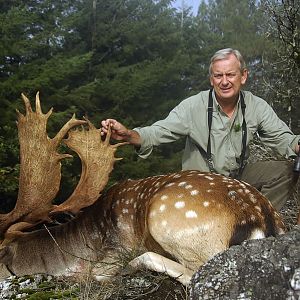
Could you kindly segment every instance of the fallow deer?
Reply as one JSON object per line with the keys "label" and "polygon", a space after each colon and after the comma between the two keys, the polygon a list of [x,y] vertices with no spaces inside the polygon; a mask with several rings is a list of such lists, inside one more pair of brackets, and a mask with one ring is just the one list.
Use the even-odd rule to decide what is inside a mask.
{"label": "fallow deer", "polygon": [[[191,170],[165,175],[160,175],[138,180],[127,180],[113,186],[99,197],[107,182],[115,160],[114,153],[119,145],[109,145],[110,133],[103,142],[99,131],[87,120],[78,120],[74,117],[66,123],[54,138],[50,139],[46,131],[46,125],[52,109],[46,114],[42,113],[38,93],[35,112],[31,107],[30,101],[22,94],[26,110],[25,115],[18,112],[18,126],[21,161],[18,198],[14,209],[10,213],[0,215],[0,233],[1,240],[0,261],[2,268],[0,274],[2,278],[11,274],[21,275],[39,273],[46,273],[56,275],[74,275],[90,270],[98,281],[115,274],[118,270],[116,264],[112,267],[119,245],[125,249],[141,249],[142,254],[131,261],[130,265],[134,267],[144,267],[160,272],[164,272],[187,285],[193,272],[216,254],[246,239],[262,238],[284,232],[285,228],[280,217],[266,198],[261,195],[257,190],[246,183],[220,175]],[[63,142],[78,154],[82,162],[82,172],[80,180],[72,195],[63,203],[59,205],[51,204],[59,190],[61,175],[60,161],[69,155],[58,153],[57,149],[68,132],[68,138]],[[34,230],[38,224],[50,224],[59,213],[70,213],[77,216],[72,221],[61,225]],[[82,129],[69,130],[77,125],[81,125]]]}

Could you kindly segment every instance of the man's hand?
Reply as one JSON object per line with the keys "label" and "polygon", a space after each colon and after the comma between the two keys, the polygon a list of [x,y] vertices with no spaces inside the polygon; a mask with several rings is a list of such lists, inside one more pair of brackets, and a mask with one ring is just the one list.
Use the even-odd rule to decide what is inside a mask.
{"label": "man's hand", "polygon": [[119,141],[124,141],[128,142],[138,148],[141,144],[141,140],[139,135],[136,131],[127,129],[123,124],[119,122],[114,119],[106,119],[101,122],[102,127],[101,128],[101,135],[104,136],[107,134],[109,126],[111,130],[111,137],[116,140]]}
{"label": "man's hand", "polygon": [[101,122],[102,127],[101,130],[101,135],[106,135],[108,131],[109,126],[111,130],[111,137],[116,140],[120,141],[121,140],[127,141],[127,139],[129,136],[128,130],[124,125],[113,119],[106,119]]}

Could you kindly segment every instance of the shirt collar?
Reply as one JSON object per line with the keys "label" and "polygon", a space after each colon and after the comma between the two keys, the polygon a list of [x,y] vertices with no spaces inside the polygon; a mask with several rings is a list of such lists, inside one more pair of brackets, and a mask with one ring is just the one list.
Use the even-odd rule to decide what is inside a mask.
{"label": "shirt collar", "polygon": [[[214,101],[213,109],[214,111],[218,110],[216,111],[221,111],[223,112],[222,108],[218,102],[216,98],[215,90],[213,88],[213,103]],[[238,107],[239,109],[240,105],[240,94],[239,92],[239,97],[237,103],[236,102],[236,107]],[[234,115],[233,116],[235,117],[237,113],[238,109],[235,109]]]}

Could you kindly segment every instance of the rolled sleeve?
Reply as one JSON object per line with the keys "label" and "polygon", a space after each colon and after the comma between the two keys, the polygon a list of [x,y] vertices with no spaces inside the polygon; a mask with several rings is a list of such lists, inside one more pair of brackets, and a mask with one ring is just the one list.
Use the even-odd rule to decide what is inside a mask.
{"label": "rolled sleeve", "polygon": [[296,147],[298,144],[300,140],[300,135],[297,135],[295,136],[294,137],[289,145],[289,149],[288,147],[289,153],[288,152],[289,156],[289,157],[293,157],[296,156],[296,151],[295,153]]}
{"label": "rolled sleeve", "polygon": [[146,158],[152,153],[153,148],[153,144],[151,144],[149,136],[147,139],[147,135],[148,137],[149,135],[146,128],[148,127],[141,128],[140,127],[132,129],[135,131],[140,135],[141,139],[141,145],[139,149],[136,149],[136,154],[137,152],[138,156],[145,159]]}
{"label": "rolled sleeve", "polygon": [[293,134],[289,127],[279,118],[271,107],[264,101],[259,104],[261,105],[260,110],[261,114],[260,115],[259,129],[259,133],[264,144],[265,144],[278,152],[278,153],[287,158],[293,157],[296,155],[295,151],[299,136]]}

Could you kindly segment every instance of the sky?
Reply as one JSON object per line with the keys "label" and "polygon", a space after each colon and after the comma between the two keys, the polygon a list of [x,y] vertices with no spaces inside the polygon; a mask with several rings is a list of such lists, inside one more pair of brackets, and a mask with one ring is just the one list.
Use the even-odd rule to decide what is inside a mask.
{"label": "sky", "polygon": [[184,3],[184,5],[188,7],[192,7],[193,11],[193,14],[196,15],[198,10],[199,5],[201,1],[202,0],[178,0],[174,1],[174,7],[179,8],[183,7],[182,6],[182,3]]}

